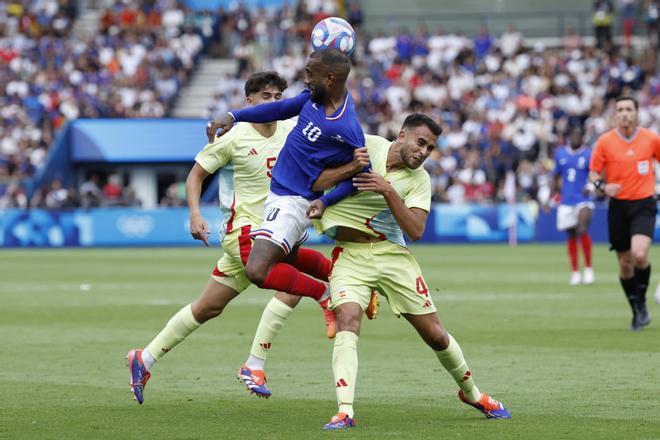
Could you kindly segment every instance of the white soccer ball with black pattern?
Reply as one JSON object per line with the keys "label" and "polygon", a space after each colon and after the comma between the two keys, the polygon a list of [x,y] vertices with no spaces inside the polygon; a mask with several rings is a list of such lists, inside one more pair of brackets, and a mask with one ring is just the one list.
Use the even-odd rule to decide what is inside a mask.
{"label": "white soccer ball with black pattern", "polygon": [[340,50],[348,55],[352,53],[355,47],[356,41],[356,35],[354,30],[350,24],[344,19],[337,17],[332,17],[319,21],[314,27],[311,38],[314,51],[323,50],[331,47]]}

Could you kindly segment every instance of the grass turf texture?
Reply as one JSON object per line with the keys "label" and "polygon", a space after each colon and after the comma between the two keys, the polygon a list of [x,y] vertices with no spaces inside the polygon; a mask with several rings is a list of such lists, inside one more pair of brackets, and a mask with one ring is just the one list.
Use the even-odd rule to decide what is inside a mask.
{"label": "grass turf texture", "polygon": [[[616,278],[615,259],[602,245],[595,248],[596,285],[569,287],[567,258],[563,246],[418,246],[413,248],[445,325],[460,343],[480,388],[502,400],[512,412],[513,421],[490,421],[457,399],[455,384],[405,321],[394,318],[384,300],[377,321],[365,322],[359,344],[360,366],[356,405],[357,427],[346,433],[321,433],[320,428],[337,411],[330,364],[332,343],[325,339],[321,312],[309,299],[301,303],[274,344],[266,369],[274,396],[266,401],[249,395],[234,375],[247,355],[262,309],[272,294],[251,288],[228,307],[223,316],[206,324],[154,366],[143,407],[130,399],[127,372],[123,357],[128,349],[145,345],[180,307],[194,299],[203,287],[218,252],[213,249],[137,249],[0,251],[0,336],[0,391],[0,438],[259,438],[306,439],[321,435],[346,438],[583,438],[658,438],[660,431],[656,402],[660,394],[658,341],[660,333],[660,307],[651,302],[658,276],[651,282],[649,308],[656,321],[639,334],[628,331],[630,313]],[[655,251],[655,268],[660,268]]]}

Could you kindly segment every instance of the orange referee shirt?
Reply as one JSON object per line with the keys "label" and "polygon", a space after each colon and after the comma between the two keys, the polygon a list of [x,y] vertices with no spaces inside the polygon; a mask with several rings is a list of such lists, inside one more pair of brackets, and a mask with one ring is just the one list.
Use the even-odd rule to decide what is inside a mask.
{"label": "orange referee shirt", "polygon": [[593,150],[590,163],[590,170],[600,173],[605,170],[605,179],[607,183],[616,183],[621,185],[621,189],[615,199],[628,200],[638,200],[653,196],[655,192],[654,158],[660,162],[660,136],[653,131],[645,128],[639,127],[631,139],[627,139],[616,129],[610,130],[599,137]]}

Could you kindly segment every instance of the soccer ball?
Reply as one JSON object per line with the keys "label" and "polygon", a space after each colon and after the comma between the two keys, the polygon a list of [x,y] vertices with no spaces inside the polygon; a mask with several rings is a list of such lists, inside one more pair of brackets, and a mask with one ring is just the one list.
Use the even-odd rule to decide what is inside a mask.
{"label": "soccer ball", "polygon": [[356,36],[355,32],[350,24],[342,18],[335,17],[331,17],[320,21],[315,25],[312,34],[312,45],[315,51],[323,50],[329,48],[334,48],[340,50],[348,55],[352,53],[355,47],[356,40]]}

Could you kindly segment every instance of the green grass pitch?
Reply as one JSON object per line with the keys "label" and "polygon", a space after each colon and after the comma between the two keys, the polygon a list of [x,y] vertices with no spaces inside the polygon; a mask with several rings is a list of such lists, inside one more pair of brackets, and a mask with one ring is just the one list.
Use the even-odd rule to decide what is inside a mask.
{"label": "green grass pitch", "polygon": [[[596,285],[569,287],[567,260],[563,246],[526,245],[514,248],[494,246],[415,246],[412,251],[418,257],[443,322],[460,343],[480,388],[505,402],[514,417],[509,421],[491,421],[457,400],[455,384],[405,321],[394,318],[384,301],[377,321],[365,322],[359,344],[360,365],[356,404],[357,427],[348,432],[322,433],[320,428],[337,411],[330,363],[332,342],[325,340],[321,312],[307,299],[291,317],[274,345],[266,368],[273,397],[265,401],[249,395],[235,379],[235,371],[246,358],[261,311],[271,294],[251,288],[230,305],[223,316],[208,323],[156,364],[142,407],[130,399],[127,372],[123,357],[129,348],[144,346],[179,308],[196,298],[206,281],[219,250],[198,248],[168,249],[36,250],[0,251],[0,438],[181,439],[435,438],[456,439],[660,438],[657,398],[660,394],[660,307],[651,302],[659,276],[655,275],[649,292],[649,309],[655,321],[641,333],[629,332],[629,310],[618,284],[614,258],[603,245],[595,248]],[[660,264],[658,249],[651,249],[657,274]]]}

